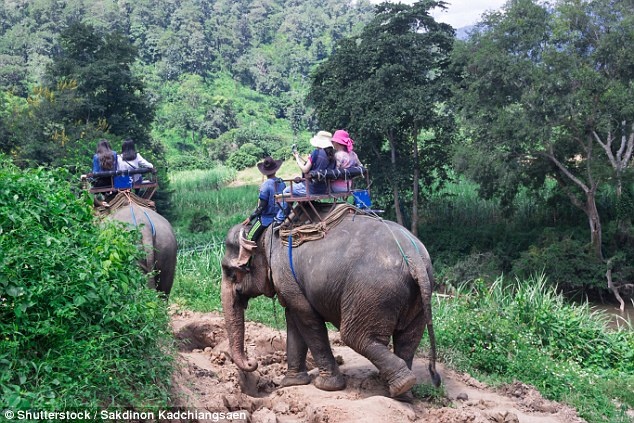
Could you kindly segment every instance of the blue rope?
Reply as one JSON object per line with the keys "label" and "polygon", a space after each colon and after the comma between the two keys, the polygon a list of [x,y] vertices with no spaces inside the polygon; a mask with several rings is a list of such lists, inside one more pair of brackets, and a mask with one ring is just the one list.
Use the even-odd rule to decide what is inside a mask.
{"label": "blue rope", "polygon": [[294,269],[292,253],[292,246],[293,242],[291,233],[289,236],[288,245],[288,249],[290,268],[293,276],[297,284],[301,286],[298,280]]}
{"label": "blue rope", "polygon": [[[147,219],[150,224],[152,233],[152,237],[155,238],[156,234],[156,230],[154,225],[153,222],[149,216],[146,211],[143,211]],[[133,207],[131,203],[130,206],[131,214],[133,221],[134,227],[138,227],[138,225],[135,212]]]}
{"label": "blue rope", "polygon": [[134,225],[136,227],[138,226],[135,213],[134,214],[134,209],[131,203],[130,205],[131,213]]}
{"label": "blue rope", "polygon": [[151,219],[147,213],[147,212],[144,211],[144,213],[150,223],[150,224],[152,231],[152,236],[155,237],[156,235],[156,230],[154,225]]}

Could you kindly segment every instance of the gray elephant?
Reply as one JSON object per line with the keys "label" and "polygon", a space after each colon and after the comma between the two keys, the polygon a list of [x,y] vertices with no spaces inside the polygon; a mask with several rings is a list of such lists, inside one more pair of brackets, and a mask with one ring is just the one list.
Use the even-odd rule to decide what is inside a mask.
{"label": "gray elephant", "polygon": [[[313,382],[316,387],[325,390],[340,390],[345,388],[346,382],[338,367],[330,347],[325,322],[330,322],[340,330],[341,339],[350,347],[370,360],[378,369],[392,396],[411,395],[409,391],[417,380],[411,369],[414,354],[427,327],[431,347],[429,368],[434,386],[440,386],[441,379],[435,368],[436,355],[431,303],[433,274],[430,257],[423,244],[404,228],[396,223],[361,215],[348,215],[322,239],[305,243],[291,249],[281,244],[277,231],[269,227],[259,240],[251,261],[249,272],[240,271],[234,264],[239,252],[240,224],[228,231],[225,243],[226,248],[222,263],[222,304],[230,346],[230,353],[235,364],[244,371],[254,371],[258,365],[256,361],[248,359],[244,350],[244,311],[250,298],[262,295],[272,297],[277,294],[280,303],[285,309],[287,325],[287,351],[288,369],[281,386],[308,384],[312,381],[306,366],[306,355],[309,348],[320,373]],[[387,347],[392,338],[393,352]]]}
{"label": "gray elephant", "polygon": [[142,241],[147,254],[145,260],[140,261],[141,266],[145,272],[150,274],[148,284],[151,288],[156,289],[168,296],[173,284],[175,273],[177,257],[177,242],[171,224],[163,216],[148,208],[130,202],[130,203],[112,212],[109,217],[115,220],[123,222],[139,228],[142,234]]}

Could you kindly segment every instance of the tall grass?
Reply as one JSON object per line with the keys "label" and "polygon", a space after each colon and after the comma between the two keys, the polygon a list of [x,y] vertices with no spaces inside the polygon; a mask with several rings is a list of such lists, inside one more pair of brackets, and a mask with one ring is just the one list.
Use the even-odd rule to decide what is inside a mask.
{"label": "tall grass", "polygon": [[[177,191],[173,194],[173,203],[178,211],[179,218],[174,224],[179,246],[179,252],[176,279],[171,295],[171,302],[181,308],[203,312],[222,311],[220,296],[221,268],[220,264],[224,253],[224,239],[229,229],[234,225],[244,220],[253,210],[257,204],[258,192],[258,184],[227,186],[230,182],[234,181],[235,173],[224,168],[201,171],[181,171],[173,173],[170,177]],[[270,299],[260,297],[250,301],[246,314],[246,318],[274,326],[283,325],[283,312],[277,315]],[[247,173],[255,180],[253,169]],[[215,181],[224,181],[221,189]]]}
{"label": "tall grass", "polygon": [[236,179],[236,170],[224,166],[220,166],[209,170],[195,169],[197,170],[186,170],[175,172],[170,175],[170,184],[177,194],[185,191],[208,190],[218,190]]}
{"label": "tall grass", "polygon": [[634,333],[631,328],[613,331],[608,328],[608,318],[604,313],[591,312],[587,304],[577,305],[569,303],[552,288],[548,287],[544,277],[540,277],[505,285],[501,278],[491,285],[478,281],[473,285],[458,288],[453,298],[438,302],[435,313],[439,347],[444,360],[461,369],[484,375],[494,381],[508,383],[518,380],[535,386],[547,398],[568,403],[577,409],[581,416],[590,421],[630,422],[624,411],[614,404],[614,400],[626,407],[634,408]]}
{"label": "tall grass", "polygon": [[172,198],[172,204],[177,218],[173,223],[180,249],[186,250],[209,244],[212,240],[223,239],[229,228],[241,221],[253,211],[257,204],[258,190],[257,186],[250,185],[227,187],[230,182],[234,181],[236,172],[228,168],[222,167],[208,170],[184,171],[175,172],[170,175],[170,182],[175,189]]}

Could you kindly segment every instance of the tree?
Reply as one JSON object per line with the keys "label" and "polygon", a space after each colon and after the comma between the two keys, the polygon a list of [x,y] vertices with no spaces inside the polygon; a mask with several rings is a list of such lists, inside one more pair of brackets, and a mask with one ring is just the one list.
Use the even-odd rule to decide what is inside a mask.
{"label": "tree", "polygon": [[[319,66],[313,75],[309,99],[315,107],[321,125],[326,128],[345,128],[358,139],[358,148],[362,161],[371,167],[373,175],[382,189],[391,192],[397,222],[404,224],[405,219],[400,207],[404,197],[411,197],[411,231],[417,233],[420,182],[431,182],[435,172],[441,172],[448,155],[452,129],[452,118],[442,107],[450,94],[448,80],[449,55],[453,42],[453,29],[449,26],[435,21],[429,14],[429,10],[436,7],[445,8],[442,1],[424,0],[411,5],[384,3],[376,7],[376,16],[363,30],[359,36],[341,40],[331,57]],[[422,132],[432,135],[422,139]]]}
{"label": "tree", "polygon": [[141,145],[149,145],[149,128],[154,116],[154,110],[144,91],[144,85],[139,77],[132,74],[131,67],[136,58],[137,50],[121,33],[116,31],[105,34],[98,33],[92,26],[77,22],[72,24],[60,34],[59,47],[48,70],[47,77],[49,87],[53,88],[61,81],[75,81],[77,85],[77,93],[82,102],[81,107],[76,108],[76,114],[68,118],[85,123],[96,122],[104,119],[108,123],[110,133],[127,138],[132,138]]}
{"label": "tree", "polygon": [[602,225],[596,201],[597,194],[602,185],[615,184],[618,193],[624,178],[632,178],[631,158],[634,145],[634,106],[631,99],[634,94],[634,15],[630,2],[561,0],[552,7],[544,6],[533,0],[512,0],[499,12],[489,14],[468,41],[455,50],[455,65],[463,71],[463,78],[457,89],[457,103],[469,134],[468,155],[462,162],[482,187],[485,195],[501,194],[509,204],[519,186],[540,187],[546,178],[552,178],[575,206],[585,214],[589,225],[592,250],[597,258],[604,259]]}

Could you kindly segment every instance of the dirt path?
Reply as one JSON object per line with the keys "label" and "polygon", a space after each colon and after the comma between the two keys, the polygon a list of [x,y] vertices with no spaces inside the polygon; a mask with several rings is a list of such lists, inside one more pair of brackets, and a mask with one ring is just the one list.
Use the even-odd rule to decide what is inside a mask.
{"label": "dirt path", "polygon": [[[356,422],[375,423],[431,422],[438,423],[483,422],[512,423],[570,423],[583,422],[571,408],[545,400],[537,391],[524,384],[516,383],[497,390],[490,388],[467,375],[457,373],[440,365],[439,370],[443,377],[445,398],[426,401],[417,399],[411,404],[399,402],[389,398],[386,387],[379,378],[376,368],[367,360],[342,344],[336,332],[330,335],[334,353],[341,363],[341,369],[347,379],[347,387],[344,391],[330,392],[321,391],[312,385],[278,388],[285,371],[285,333],[254,323],[247,323],[245,343],[249,357],[257,358],[260,365],[255,373],[240,373],[223,352],[229,350],[222,317],[216,314],[184,312],[172,316],[172,325],[179,344],[181,368],[174,377],[174,395],[177,406],[220,412],[247,410],[251,423],[319,422],[340,423]],[[414,369],[421,383],[429,383],[426,358],[415,358]]]}

